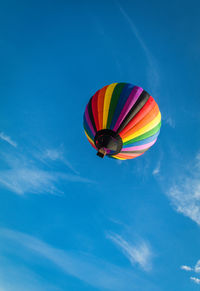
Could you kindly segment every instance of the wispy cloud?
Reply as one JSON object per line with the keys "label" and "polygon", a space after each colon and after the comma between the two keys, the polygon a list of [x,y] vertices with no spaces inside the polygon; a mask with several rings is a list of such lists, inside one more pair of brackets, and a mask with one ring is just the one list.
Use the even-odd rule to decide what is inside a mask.
{"label": "wispy cloud", "polygon": [[60,189],[55,185],[60,181],[76,182],[85,183],[94,183],[94,182],[86,178],[79,176],[52,171],[46,171],[35,168],[30,169],[25,167],[20,168],[14,168],[10,170],[0,171],[0,184],[10,190],[18,194],[32,193],[35,194],[46,194],[44,193],[58,195],[65,193]]}
{"label": "wispy cloud", "polygon": [[[124,290],[131,291],[133,290],[132,286],[135,286],[136,290],[141,284],[145,284],[145,280],[139,278],[125,269],[122,269],[114,265],[101,260],[89,255],[81,253],[75,253],[56,248],[33,236],[23,233],[11,230],[12,229],[0,229],[0,233],[1,239],[8,240],[13,244],[13,248],[17,253],[20,252],[20,248],[22,248],[22,252],[29,251],[29,263],[31,258],[30,255],[36,256],[41,257],[49,262],[55,266],[65,274],[70,275],[96,288],[111,290],[116,291]],[[157,290],[156,287],[151,289]]]}
{"label": "wispy cloud", "polygon": [[17,264],[17,262],[13,262],[13,261],[1,255],[0,258],[0,291],[42,291],[46,290],[51,291],[60,291],[62,290],[58,287],[54,286],[48,282],[47,282],[39,275],[29,269],[22,264]]}
{"label": "wispy cloud", "polygon": [[187,174],[183,174],[178,178],[176,183],[171,187],[167,194],[170,198],[177,211],[183,214],[191,219],[200,225],[200,155],[198,154],[195,159],[193,163],[191,164],[191,168]]}
{"label": "wispy cloud", "polygon": [[154,175],[158,175],[160,172],[161,162],[159,161],[156,166],[152,173]]}
{"label": "wispy cloud", "polygon": [[138,30],[133,21],[125,11],[119,2],[117,0],[116,4],[117,3],[120,10],[122,14],[130,26],[130,28],[134,35],[137,39],[139,43],[144,51],[150,63],[152,62],[152,57],[150,52],[143,39],[140,35]]}
{"label": "wispy cloud", "polygon": [[111,233],[113,234],[107,234],[107,238],[109,239],[117,245],[125,256],[126,256],[132,265],[139,264],[140,267],[147,271],[151,269],[152,252],[150,249],[149,245],[143,240],[138,241],[136,244],[131,243],[127,241],[119,235],[115,234]]}
{"label": "wispy cloud", "polygon": [[46,149],[46,150],[44,154],[45,157],[50,159],[53,160],[63,160],[63,153],[57,149]]}
{"label": "wispy cloud", "polygon": [[[199,273],[200,273],[200,261],[199,259],[194,267],[192,267],[187,265],[183,265],[182,264],[181,269],[188,272]],[[194,277],[194,276],[192,277],[191,275],[190,279],[197,284],[200,284],[200,278]]]}
{"label": "wispy cloud", "polygon": [[149,49],[139,32],[135,24],[132,19],[127,13],[118,1],[116,1],[117,4],[120,10],[120,11],[129,25],[130,28],[134,36],[135,36],[144,52],[148,62],[149,63],[149,67],[148,78],[151,85],[154,84],[154,89],[156,90],[159,84],[159,75],[157,65],[154,57],[151,53]]}
{"label": "wispy cloud", "polygon": [[188,271],[192,271],[193,270],[190,266],[184,265],[183,264],[180,268],[183,270]]}
{"label": "wispy cloud", "polygon": [[200,284],[200,279],[195,277],[191,277],[189,278],[197,284]]}
{"label": "wispy cloud", "polygon": [[[87,178],[83,177],[78,174],[74,173],[67,173],[66,171],[62,171],[62,172],[51,166],[46,165],[45,168],[41,161],[41,160],[35,157],[29,153],[30,154],[15,152],[6,154],[1,153],[0,157],[7,165],[6,169],[0,171],[0,185],[5,188],[6,188],[15,193],[21,195],[26,193],[43,194],[45,193],[50,194],[59,195],[63,194],[63,189],[59,186],[64,182],[74,182],[90,184],[94,182]],[[57,158],[56,153],[47,153],[53,158]]]}
{"label": "wispy cloud", "polygon": [[64,152],[65,151],[61,148],[63,147],[58,147],[60,148],[48,148],[44,150],[40,151],[38,151],[34,153],[35,155],[40,161],[45,162],[45,163],[49,161],[60,162],[66,166],[75,174],[79,175],[79,173],[72,165],[69,160],[65,157]]}
{"label": "wispy cloud", "polygon": [[194,271],[192,272],[200,273],[200,261],[199,259],[194,267],[193,267],[186,265],[182,265],[181,268],[182,270],[189,271]]}
{"label": "wispy cloud", "polygon": [[62,194],[63,192],[57,189],[55,185],[58,179],[58,175],[57,173],[53,173],[46,171],[41,170],[37,168],[31,169],[23,167],[24,168],[15,168],[10,170],[2,171],[1,170],[1,174],[0,181],[1,185],[18,194],[30,193],[34,193],[36,194],[41,193],[58,194]]}
{"label": "wispy cloud", "polygon": [[4,142],[5,141],[11,145],[11,146],[16,147],[17,147],[17,143],[10,138],[12,137],[7,136],[5,133],[1,132],[0,133],[0,140],[1,138]]}
{"label": "wispy cloud", "polygon": [[163,118],[164,122],[168,125],[173,128],[175,128],[175,121],[170,117],[167,117]]}
{"label": "wispy cloud", "polygon": [[200,260],[198,260],[196,264],[194,269],[196,273],[200,273]]}

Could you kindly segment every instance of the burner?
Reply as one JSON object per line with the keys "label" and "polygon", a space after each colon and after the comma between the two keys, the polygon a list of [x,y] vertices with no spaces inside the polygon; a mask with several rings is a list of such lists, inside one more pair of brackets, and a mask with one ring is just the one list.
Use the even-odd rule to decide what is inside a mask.
{"label": "burner", "polygon": [[122,139],[121,138],[117,133],[112,130],[108,129],[104,129],[97,132],[94,139],[96,147],[97,147],[99,151],[98,151],[97,155],[103,158],[106,155],[115,155],[119,153],[120,152],[123,145]]}

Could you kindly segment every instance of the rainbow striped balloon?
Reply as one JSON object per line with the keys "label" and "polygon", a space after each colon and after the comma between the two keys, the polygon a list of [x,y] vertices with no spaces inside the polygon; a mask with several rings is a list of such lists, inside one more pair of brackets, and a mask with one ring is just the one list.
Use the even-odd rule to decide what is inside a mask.
{"label": "rainbow striped balloon", "polygon": [[86,107],[84,115],[84,129],[88,140],[93,147],[98,151],[97,155],[101,157],[107,156],[121,160],[132,159],[141,155],[151,147],[156,141],[160,131],[161,123],[161,114],[158,106],[153,97],[140,87],[127,83],[114,83],[104,87],[96,92],[92,97]]}

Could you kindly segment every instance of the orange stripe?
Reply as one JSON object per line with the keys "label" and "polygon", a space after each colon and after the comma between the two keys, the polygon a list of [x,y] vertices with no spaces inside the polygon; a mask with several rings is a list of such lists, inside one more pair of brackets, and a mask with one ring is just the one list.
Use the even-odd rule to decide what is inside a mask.
{"label": "orange stripe", "polygon": [[126,134],[129,130],[139,122],[145,117],[145,115],[149,113],[155,105],[156,103],[152,96],[150,96],[148,100],[145,104],[140,110],[132,119],[127,125],[120,133],[120,136],[122,136]]}
{"label": "orange stripe", "polygon": [[137,157],[143,154],[144,153],[134,154],[124,154],[120,153],[115,156],[117,158],[128,159],[132,159]]}
{"label": "orange stripe", "polygon": [[103,109],[104,101],[106,90],[108,86],[108,85],[104,87],[100,90],[100,92],[98,98],[98,123],[99,127],[98,125],[98,130],[104,129],[103,128]]}
{"label": "orange stripe", "polygon": [[110,156],[113,158],[119,160],[125,160],[127,159],[117,157],[115,156]]}
{"label": "orange stripe", "polygon": [[122,138],[123,139],[127,137],[145,126],[149,123],[157,116],[159,112],[159,108],[157,104],[155,104],[155,105],[151,111],[139,122],[123,135],[120,134],[120,135]]}

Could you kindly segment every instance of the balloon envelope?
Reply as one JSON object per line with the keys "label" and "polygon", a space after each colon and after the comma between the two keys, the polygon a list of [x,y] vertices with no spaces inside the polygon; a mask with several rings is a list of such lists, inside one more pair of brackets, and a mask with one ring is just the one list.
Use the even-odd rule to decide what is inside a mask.
{"label": "balloon envelope", "polygon": [[97,150],[100,157],[104,157],[104,155],[114,158],[123,160],[128,159],[132,159],[143,154],[146,151],[155,143],[159,134],[161,125],[161,114],[158,106],[154,99],[143,88],[127,83],[114,83],[104,87],[96,92],[91,98],[85,109],[84,118],[84,129],[88,140],[93,147]]}

